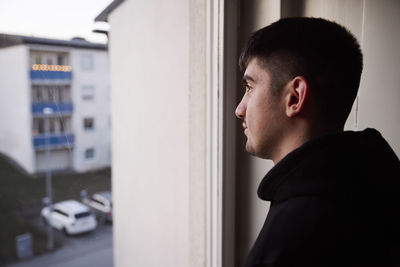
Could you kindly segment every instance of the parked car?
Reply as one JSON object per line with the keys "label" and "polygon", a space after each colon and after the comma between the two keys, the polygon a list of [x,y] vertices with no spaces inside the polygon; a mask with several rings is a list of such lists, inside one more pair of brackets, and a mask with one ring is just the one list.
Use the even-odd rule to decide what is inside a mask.
{"label": "parked car", "polygon": [[41,215],[44,221],[52,226],[57,229],[69,235],[82,233],[92,231],[97,227],[97,222],[93,214],[89,208],[78,201],[74,200],[67,200],[65,201],[59,202],[52,205],[52,211],[50,211],[50,206],[44,207],[41,211]]}
{"label": "parked car", "polygon": [[112,222],[112,201],[111,192],[109,191],[105,191],[101,192],[98,192],[93,194],[88,197],[83,197],[82,200],[83,203],[90,207],[95,214],[99,221]]}

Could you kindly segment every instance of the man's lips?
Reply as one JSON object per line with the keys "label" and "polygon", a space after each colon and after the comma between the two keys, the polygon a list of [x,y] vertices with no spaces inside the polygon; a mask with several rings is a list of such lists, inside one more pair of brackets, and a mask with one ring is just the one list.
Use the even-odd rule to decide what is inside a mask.
{"label": "man's lips", "polygon": [[244,133],[247,137],[247,135],[248,130],[246,122],[243,122],[242,125],[244,129]]}

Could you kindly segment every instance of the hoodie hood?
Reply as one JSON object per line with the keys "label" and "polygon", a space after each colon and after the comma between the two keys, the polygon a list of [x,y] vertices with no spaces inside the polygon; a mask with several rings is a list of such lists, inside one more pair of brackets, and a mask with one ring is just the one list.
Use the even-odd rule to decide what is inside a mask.
{"label": "hoodie hood", "polygon": [[378,131],[374,129],[367,129],[360,132],[348,131],[322,136],[307,142],[287,155],[270,170],[262,180],[258,189],[258,195],[262,200],[280,202],[292,197],[307,195],[314,195],[351,198],[352,194],[358,197],[369,196],[381,197],[387,194],[400,194],[400,163],[396,155]]}

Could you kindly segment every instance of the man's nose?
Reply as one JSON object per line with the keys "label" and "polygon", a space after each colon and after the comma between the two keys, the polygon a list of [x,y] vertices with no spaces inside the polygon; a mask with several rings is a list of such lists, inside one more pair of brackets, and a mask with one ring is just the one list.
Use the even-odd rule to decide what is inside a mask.
{"label": "man's nose", "polygon": [[240,119],[244,119],[246,114],[246,110],[247,106],[244,98],[246,97],[243,97],[241,101],[237,107],[235,111],[235,115]]}

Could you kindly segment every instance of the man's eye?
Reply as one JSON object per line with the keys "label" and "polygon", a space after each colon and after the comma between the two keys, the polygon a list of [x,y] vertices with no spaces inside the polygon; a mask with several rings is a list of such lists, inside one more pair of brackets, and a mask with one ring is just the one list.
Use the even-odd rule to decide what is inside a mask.
{"label": "man's eye", "polygon": [[248,92],[252,90],[253,88],[251,86],[247,85],[245,85],[245,89],[247,93]]}

